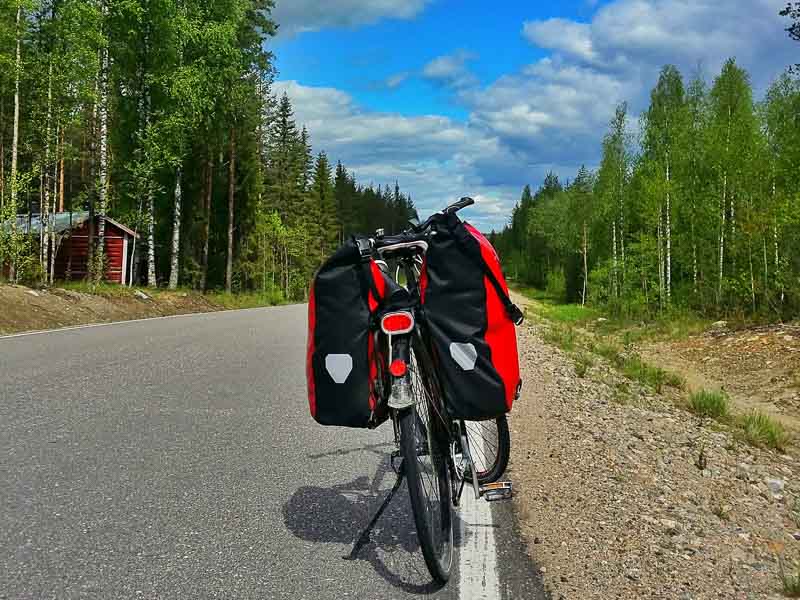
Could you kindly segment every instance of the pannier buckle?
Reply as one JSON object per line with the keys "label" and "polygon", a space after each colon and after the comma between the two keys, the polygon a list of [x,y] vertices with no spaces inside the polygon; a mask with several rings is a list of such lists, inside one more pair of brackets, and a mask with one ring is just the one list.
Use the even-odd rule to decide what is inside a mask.
{"label": "pannier buckle", "polygon": [[516,326],[520,326],[524,321],[524,314],[519,307],[515,304],[511,303],[508,307],[509,316]]}
{"label": "pannier buckle", "polygon": [[362,261],[365,261],[370,259],[372,255],[372,246],[369,239],[363,238],[357,238],[356,241]]}

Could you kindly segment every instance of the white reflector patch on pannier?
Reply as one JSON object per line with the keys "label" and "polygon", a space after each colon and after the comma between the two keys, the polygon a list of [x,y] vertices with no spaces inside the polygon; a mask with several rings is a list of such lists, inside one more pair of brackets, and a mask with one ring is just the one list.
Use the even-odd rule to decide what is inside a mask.
{"label": "white reflector patch on pannier", "polygon": [[342,384],[346,381],[353,368],[353,358],[348,354],[328,354],[325,359],[325,363],[326,369],[335,383]]}
{"label": "white reflector patch on pannier", "polygon": [[474,369],[478,354],[474,345],[470,343],[460,343],[452,342],[449,348],[450,354],[454,361],[465,371],[470,371]]}

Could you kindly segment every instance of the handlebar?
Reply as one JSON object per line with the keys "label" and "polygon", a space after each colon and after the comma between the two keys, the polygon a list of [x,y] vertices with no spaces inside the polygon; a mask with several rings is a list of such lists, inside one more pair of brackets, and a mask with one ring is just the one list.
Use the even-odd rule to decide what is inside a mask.
{"label": "handlebar", "polygon": [[458,201],[439,212],[432,215],[422,224],[413,228],[413,231],[420,232],[427,230],[435,220],[443,216],[454,214],[463,209],[475,203],[474,199],[470,197],[463,197]]}
{"label": "handlebar", "polygon": [[470,197],[462,197],[459,201],[453,204],[442,211],[444,215],[450,214],[454,214],[460,210],[474,204],[475,200]]}
{"label": "handlebar", "polygon": [[434,222],[446,216],[455,214],[462,209],[475,204],[475,200],[470,197],[464,197],[442,210],[432,215],[423,223],[412,227],[399,235],[385,236],[382,229],[377,230],[375,239],[364,240],[365,246],[362,250],[362,254],[373,250],[390,249],[394,251],[406,248],[424,252],[427,248],[427,241],[431,233],[430,229]]}

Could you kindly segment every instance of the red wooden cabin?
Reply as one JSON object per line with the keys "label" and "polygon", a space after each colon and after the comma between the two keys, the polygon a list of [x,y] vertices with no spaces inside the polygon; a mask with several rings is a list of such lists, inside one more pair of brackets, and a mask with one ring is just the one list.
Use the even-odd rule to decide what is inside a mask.
{"label": "red wooden cabin", "polygon": [[[80,280],[86,278],[88,271],[88,257],[90,220],[88,212],[66,212],[50,215],[50,228],[45,225],[44,229],[54,231],[57,250],[55,265],[55,280]],[[105,280],[110,283],[129,284],[131,275],[131,262],[133,258],[134,240],[138,239],[138,234],[122,224],[105,216],[105,233],[104,237],[106,273]],[[42,227],[42,218],[38,215],[27,215],[17,217],[17,230],[39,237]],[[94,216],[94,231],[96,237],[99,226],[100,217]]]}
{"label": "red wooden cabin", "polygon": [[[130,275],[130,262],[132,258],[133,240],[138,238],[138,234],[114,220],[106,217],[104,238],[106,273],[105,278],[108,283],[128,284]],[[89,221],[88,217],[77,227],[71,230],[69,234],[65,236],[56,255],[55,272],[55,278],[61,280],[77,280],[84,279],[88,273]],[[99,224],[99,217],[95,217],[95,237]]]}

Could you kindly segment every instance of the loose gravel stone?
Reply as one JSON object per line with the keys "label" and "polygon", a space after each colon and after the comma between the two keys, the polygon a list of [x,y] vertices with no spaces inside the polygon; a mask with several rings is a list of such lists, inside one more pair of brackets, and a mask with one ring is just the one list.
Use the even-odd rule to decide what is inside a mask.
{"label": "loose gravel stone", "polygon": [[[729,430],[714,430],[680,408],[673,400],[641,389],[598,360],[583,379],[576,376],[572,358],[542,341],[540,325],[529,323],[519,329],[520,359],[525,387],[510,417],[513,458],[508,472],[518,491],[513,499],[533,556],[553,598],[637,600],[643,598],[706,600],[781,598],[780,559],[788,566],[800,561],[800,535],[793,507],[800,501],[791,484],[800,470],[793,448],[786,456],[745,445]],[[631,391],[622,402],[617,394],[619,383]],[[704,464],[697,466],[702,453]]]}

